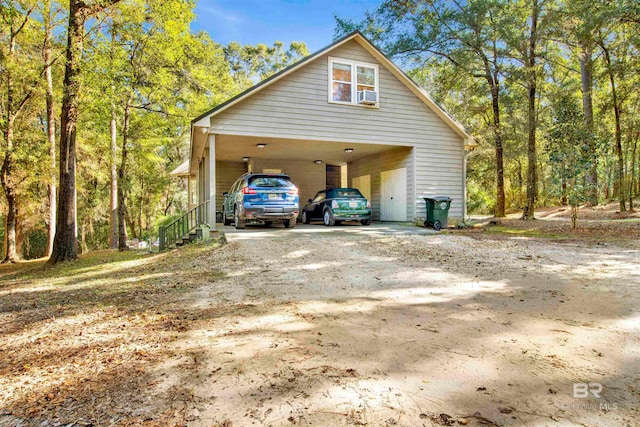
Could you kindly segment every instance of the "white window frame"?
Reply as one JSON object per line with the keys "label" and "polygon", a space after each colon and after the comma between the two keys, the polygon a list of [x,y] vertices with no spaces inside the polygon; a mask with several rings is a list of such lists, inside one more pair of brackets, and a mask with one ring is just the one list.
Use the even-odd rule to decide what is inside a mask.
{"label": "white window frame", "polygon": [[[379,69],[378,64],[356,61],[335,57],[328,57],[328,102],[334,104],[348,105],[353,106],[369,108],[379,108],[380,104],[379,77]],[[357,99],[357,67],[360,66],[374,69],[375,77],[375,82],[374,89],[378,94],[378,101],[375,105],[358,104]],[[337,63],[351,66],[351,102],[333,100],[332,96],[333,90],[333,63]]]}

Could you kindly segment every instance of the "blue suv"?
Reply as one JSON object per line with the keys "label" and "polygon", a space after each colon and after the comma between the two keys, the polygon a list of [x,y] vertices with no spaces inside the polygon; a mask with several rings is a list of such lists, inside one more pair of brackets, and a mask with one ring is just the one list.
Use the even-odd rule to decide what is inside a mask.
{"label": "blue suv", "polygon": [[247,223],[259,223],[269,226],[275,221],[282,221],[286,229],[295,227],[299,209],[299,200],[298,189],[291,181],[290,177],[284,174],[271,174],[245,173],[235,181],[228,193],[223,193],[224,198],[222,212],[224,225],[230,225],[233,221],[237,229],[244,229]]}

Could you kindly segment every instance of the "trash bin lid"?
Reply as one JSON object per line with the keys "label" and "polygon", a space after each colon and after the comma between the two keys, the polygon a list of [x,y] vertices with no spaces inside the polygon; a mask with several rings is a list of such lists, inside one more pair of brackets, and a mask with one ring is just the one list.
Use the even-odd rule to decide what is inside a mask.
{"label": "trash bin lid", "polygon": [[451,202],[453,199],[447,196],[431,196],[427,197],[423,197],[425,201],[430,200],[432,200],[436,202]]}

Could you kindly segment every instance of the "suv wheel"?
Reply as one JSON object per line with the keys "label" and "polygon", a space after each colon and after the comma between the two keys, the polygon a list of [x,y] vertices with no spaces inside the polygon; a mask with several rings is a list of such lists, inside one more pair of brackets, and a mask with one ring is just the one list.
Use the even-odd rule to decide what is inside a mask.
{"label": "suv wheel", "polygon": [[223,218],[223,225],[227,226],[230,225],[231,225],[232,221],[230,220],[229,219],[226,214],[226,210],[223,206],[223,214],[222,212]]}
{"label": "suv wheel", "polygon": [[292,218],[290,219],[285,219],[283,222],[285,228],[294,228],[296,224],[296,218]]}
{"label": "suv wheel", "polygon": [[246,220],[245,219],[241,219],[237,209],[236,207],[234,210],[234,216],[235,228],[238,229],[244,229],[246,224]]}

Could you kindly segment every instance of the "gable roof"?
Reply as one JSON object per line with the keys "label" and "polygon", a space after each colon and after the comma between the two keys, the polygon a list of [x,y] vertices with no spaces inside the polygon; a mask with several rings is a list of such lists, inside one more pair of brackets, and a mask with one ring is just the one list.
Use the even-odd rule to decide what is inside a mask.
{"label": "gable roof", "polygon": [[455,120],[445,109],[435,102],[427,92],[416,83],[403,71],[359,31],[354,31],[284,69],[213,108],[192,120],[192,128],[196,126],[209,127],[209,119],[214,116],[276,82],[321,56],[352,40],[357,42],[385,67],[453,130],[464,140],[465,147],[472,147],[476,145],[475,140],[460,123]]}

